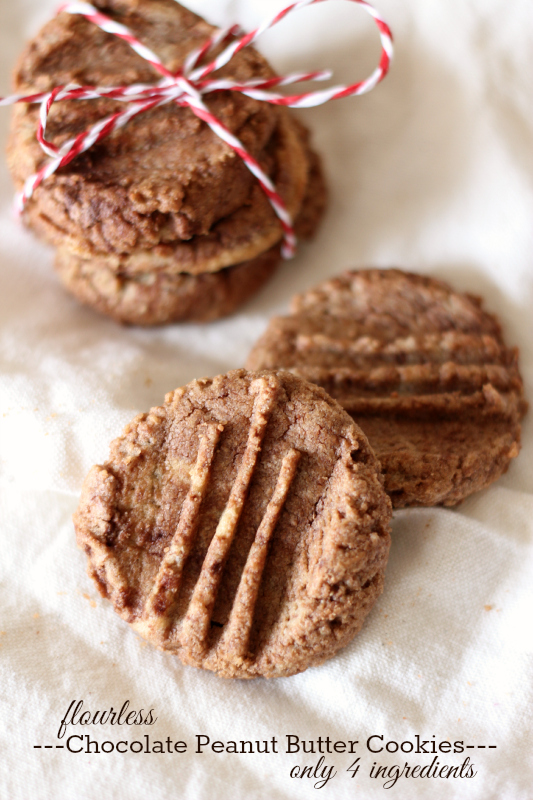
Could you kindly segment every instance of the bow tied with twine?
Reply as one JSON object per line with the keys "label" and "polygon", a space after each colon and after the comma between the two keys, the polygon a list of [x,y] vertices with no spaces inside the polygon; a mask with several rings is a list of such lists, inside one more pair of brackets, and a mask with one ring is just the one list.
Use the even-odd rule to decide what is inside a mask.
{"label": "bow tied with twine", "polygon": [[[303,81],[319,81],[331,78],[331,71],[317,71],[242,82],[210,76],[230,61],[236,53],[255,42],[263,32],[277,24],[290,13],[325,0],[300,0],[278,12],[253,31],[243,34],[237,25],[218,31],[200,47],[188,54],[180,71],[172,73],[151,50],[144,45],[124,26],[103,14],[90,4],[82,2],[67,3],[59,8],[58,12],[80,15],[104,30],[126,41],[136,53],[149,62],[163,77],[158,83],[111,87],[80,86],[73,84],[59,86],[48,92],[23,96],[15,95],[0,99],[0,106],[21,103],[40,103],[40,118],[36,137],[49,159],[37,172],[26,179],[23,189],[17,197],[17,209],[21,212],[37,187],[52,174],[114,131],[126,125],[133,117],[170,102],[189,108],[238,154],[259,182],[281,223],[284,233],[282,253],[285,258],[293,257],[296,247],[293,220],[270,178],[227,127],[211,113],[203,98],[210,93],[220,91],[237,91],[257,100],[294,108],[305,108],[323,104],[333,99],[363,94],[375,87],[387,74],[392,56],[392,37],[389,27],[374,8],[364,0],[348,0],[363,7],[373,18],[378,28],[382,46],[380,63],[367,79],[351,85],[336,86],[322,90],[293,95],[277,94],[273,89]],[[64,100],[85,99],[107,98],[124,102],[126,108],[107,117],[58,147],[46,138],[46,124],[53,104]],[[221,53],[205,66],[198,66],[214,48],[228,43]]]}

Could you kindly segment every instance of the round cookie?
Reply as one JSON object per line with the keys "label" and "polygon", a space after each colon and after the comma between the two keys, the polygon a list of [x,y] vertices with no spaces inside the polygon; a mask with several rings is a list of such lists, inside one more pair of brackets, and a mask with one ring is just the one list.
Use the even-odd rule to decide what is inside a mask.
{"label": "round cookie", "polygon": [[139,325],[158,325],[182,321],[208,322],[231,314],[257,292],[272,276],[278,268],[281,258],[279,246],[274,247],[249,261],[214,272],[195,275],[154,270],[146,273],[130,273],[112,270],[97,259],[82,259],[60,248],[56,254],[55,269],[65,287],[82,303],[123,323]]}
{"label": "round cookie", "polygon": [[180,657],[184,663],[212,670],[227,678],[278,677],[294,674],[333,655],[357,633],[381,589],[389,547],[390,502],[382,487],[378,463],[365,437],[346,412],[321,389],[285,372],[250,373],[241,369],[212,379],[197,380],[167,395],[165,405],[137,417],[112,444],[108,462],[89,471],[74,519],[78,543],[88,555],[89,572],[103,595],[111,600],[117,613],[153,644]]}
{"label": "round cookie", "polygon": [[386,488],[395,507],[415,505],[455,505],[474,492],[486,487],[503,473],[520,449],[520,421],[527,409],[518,364],[518,349],[506,347],[497,318],[483,310],[480,298],[458,293],[442,281],[394,269],[380,270],[350,271],[294,298],[289,316],[274,318],[246,361],[249,369],[286,369],[324,387],[351,415],[364,430],[382,466]]}
{"label": "round cookie", "polygon": [[[188,109],[169,103],[138,116],[44,181],[27,204],[23,219],[55,243],[64,244],[67,238],[85,248],[86,253],[127,253],[139,248],[147,249],[167,240],[186,239],[209,232],[214,222],[232,213],[245,203],[255,180],[240,157]],[[162,76],[126,43],[78,15],[62,13],[46,24],[24,50],[15,69],[14,86],[16,93],[42,92],[64,84],[107,86],[158,82]],[[171,71],[177,71],[191,51],[207,42],[216,29],[173,0],[95,0],[97,8],[126,26],[146,45],[154,51]],[[280,118],[280,108],[247,97],[238,92],[224,91],[208,95],[206,105],[240,140],[254,157],[259,158],[272,136]],[[17,105],[14,109],[7,157],[17,189],[48,160],[35,137],[40,107]],[[118,101],[97,99],[54,104],[46,133],[57,145],[125,106]],[[248,46],[216,74],[242,81],[275,75],[265,59]]]}
{"label": "round cookie", "polygon": [[[107,259],[94,258],[84,259],[61,248],[56,253],[55,268],[65,287],[81,302],[121,322],[142,325],[155,325],[181,321],[207,322],[231,314],[258,291],[270,279],[281,261],[280,246],[276,246],[249,261],[217,271],[196,275],[167,271],[168,263],[166,259],[161,263],[158,259],[158,248],[154,249],[151,259],[146,261],[146,272],[134,271],[130,273],[120,262],[114,268],[109,266]],[[294,224],[298,238],[311,238],[321,220],[326,200],[326,191],[319,157],[309,150],[309,158],[313,165],[310,173],[302,208]]]}
{"label": "round cookie", "polygon": [[[253,259],[270,248],[282,239],[283,230],[280,222],[260,185],[255,180],[243,205],[231,214],[215,223],[207,233],[196,235],[187,241],[178,240],[162,242],[150,249],[138,248],[124,254],[95,254],[87,251],[84,241],[78,242],[68,238],[58,239],[57,244],[79,257],[96,259],[100,265],[112,270],[130,274],[151,272],[155,269],[175,274],[185,272],[195,275],[212,272]],[[296,217],[301,208],[306,190],[311,157],[300,130],[285,109],[274,134],[260,160],[263,166],[270,175],[291,216]],[[44,234],[47,221],[43,227],[37,221],[36,229]]]}

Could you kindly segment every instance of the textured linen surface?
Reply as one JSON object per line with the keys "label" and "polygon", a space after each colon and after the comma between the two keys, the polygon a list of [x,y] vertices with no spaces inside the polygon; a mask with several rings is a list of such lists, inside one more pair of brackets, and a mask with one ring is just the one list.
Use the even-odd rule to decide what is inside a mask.
{"label": "textured linen surface", "polygon": [[[316,147],[323,153],[332,195],[327,217],[315,242],[304,246],[258,297],[230,319],[209,325],[186,325],[150,330],[121,327],[77,304],[60,287],[52,271],[52,251],[19,226],[12,213],[12,189],[4,158],[0,162],[1,447],[0,798],[70,800],[166,798],[333,798],[447,798],[529,800],[533,797],[531,732],[533,628],[531,624],[533,500],[532,415],[525,419],[522,452],[504,477],[454,510],[419,509],[396,512],[385,591],[355,641],[327,664],[288,679],[229,682],[188,667],[147,645],[120,620],[85,575],[85,557],[76,547],[71,519],[87,469],[106,459],[109,443],[135,414],[163,401],[164,393],[193,379],[239,367],[272,314],[285,312],[290,296],[349,266],[399,266],[449,280],[459,289],[481,294],[502,319],[508,344],[518,344],[528,395],[533,397],[533,236],[533,18],[530,0],[377,1],[396,37],[396,58],[389,78],[370,95],[299,113],[314,129]],[[340,83],[366,76],[378,59],[380,45],[371,19],[354,4],[331,2],[302,11],[265,36],[262,49],[279,71],[332,66]],[[72,700],[83,700],[86,710],[153,708],[158,718],[154,726],[71,726],[67,735],[89,734],[96,741],[184,740],[189,750],[182,754],[76,754],[56,748],[59,723]],[[438,753],[440,764],[460,765],[468,754],[478,774],[470,779],[401,778],[390,790],[368,775],[373,764],[430,764],[434,755],[368,752],[364,742],[374,734],[395,742],[414,742],[417,734],[425,740],[460,742],[476,746],[459,755]],[[0,1],[0,95],[10,92],[10,70],[24,42],[54,12],[52,0]],[[289,777],[293,766],[317,765],[319,754],[286,754],[287,734],[305,739],[358,740],[359,774],[345,772],[357,756],[344,753],[325,754],[321,767],[334,765],[338,774],[317,790],[314,779]],[[236,19],[249,29],[279,6],[269,0],[195,0],[192,7],[219,25]],[[278,753],[194,753],[197,733],[215,740],[278,740]],[[0,109],[0,140],[6,146],[9,110]]]}

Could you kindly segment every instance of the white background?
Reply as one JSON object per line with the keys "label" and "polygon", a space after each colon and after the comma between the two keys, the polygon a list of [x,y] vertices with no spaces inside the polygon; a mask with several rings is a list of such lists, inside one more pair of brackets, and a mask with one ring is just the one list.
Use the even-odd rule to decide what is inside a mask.
{"label": "white background", "polygon": [[[84,476],[92,464],[106,459],[108,444],[134,414],[161,403],[165,392],[198,377],[240,366],[271,315],[286,310],[290,296],[347,267],[394,265],[430,274],[485,297],[487,307],[501,316],[508,342],[520,345],[523,376],[532,398],[533,363],[533,15],[530,0],[378,1],[396,37],[396,56],[390,77],[371,94],[302,113],[324,158],[331,191],[329,211],[319,235],[241,312],[222,323],[144,330],[121,327],[76,304],[60,287],[52,271],[52,252],[19,226],[12,213],[12,189],[4,159],[0,164],[1,373],[0,384],[1,589],[0,633],[0,797],[64,800],[202,798],[349,798],[408,797],[528,800],[533,796],[531,735],[533,627],[531,623],[533,502],[532,417],[525,418],[522,453],[501,480],[453,510],[408,510],[396,514],[385,591],[356,640],[332,661],[299,676],[275,681],[229,682],[193,669],[143,643],[99,596],[85,573],[85,558],[76,548],[71,520]],[[349,3],[329,2],[297,14],[265,36],[263,49],[279,71],[333,66],[338,81],[350,82],[369,73],[380,56],[377,32],[364,11]],[[186,740],[187,754],[76,754],[33,746],[55,743],[60,720],[74,698],[94,712],[130,701],[132,709],[155,709],[157,724],[146,728],[93,727],[83,730],[99,741],[142,738]],[[478,774],[471,780],[402,779],[389,791],[367,775],[372,764],[430,763],[431,756],[372,755],[364,750],[365,740],[374,733],[399,742],[422,738],[465,742]],[[0,11],[0,95],[10,93],[10,70],[24,42],[55,10],[52,0],[2,0]],[[338,773],[323,789],[313,789],[313,780],[289,778],[293,765],[316,764],[319,757],[283,754],[286,733],[308,739],[358,740],[362,767],[355,779],[345,772],[352,759],[342,753],[324,758]],[[280,6],[268,0],[196,0],[192,7],[216,23],[239,21],[249,29]],[[194,754],[196,733],[225,741],[278,739],[280,754]],[[9,111],[0,108],[0,145],[6,144]],[[461,764],[464,755],[439,755],[440,763]]]}

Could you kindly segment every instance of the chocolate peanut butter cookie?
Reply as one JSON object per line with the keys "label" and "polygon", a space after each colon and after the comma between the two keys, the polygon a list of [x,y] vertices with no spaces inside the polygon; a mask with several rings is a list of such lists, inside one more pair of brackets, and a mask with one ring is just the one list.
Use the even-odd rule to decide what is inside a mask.
{"label": "chocolate peanut butter cookie", "polygon": [[487,486],[502,474],[519,451],[521,419],[527,408],[517,363],[518,349],[505,346],[497,318],[483,310],[480,298],[458,293],[439,280],[395,270],[373,270],[348,272],[293,299],[290,316],[275,318],[250,355],[247,365],[250,369],[286,369],[324,387],[352,416],[364,430],[383,468],[386,489],[396,507],[415,505],[455,505],[472,493]]}
{"label": "chocolate peanut butter cookie", "polygon": [[[162,242],[150,248],[134,248],[128,253],[101,254],[88,253],[84,243],[65,240],[60,247],[84,259],[90,258],[105,266],[118,272],[143,273],[158,270],[176,274],[185,272],[196,275],[211,272],[250,260],[269,249],[282,239],[283,232],[281,224],[259,184],[254,181],[242,205],[230,214],[214,223],[208,232],[192,236],[188,241],[180,240]],[[284,109],[271,141],[259,159],[272,179],[290,214],[295,218],[301,209],[308,184],[309,156],[299,127]]]}
{"label": "chocolate peanut butter cookie", "polygon": [[285,372],[248,373],[241,369],[213,379],[198,380],[167,395],[165,405],[138,416],[112,444],[108,462],[92,468],[85,481],[79,507],[74,517],[78,542],[88,555],[90,575],[121,617],[155,645],[179,656],[184,663],[212,670],[228,678],[276,677],[294,674],[333,655],[357,633],[381,589],[389,547],[390,502],[382,487],[378,463],[365,437],[346,412],[321,389]]}
{"label": "chocolate peanut butter cookie", "polygon": [[55,261],[55,269],[66,288],[82,303],[122,323],[149,326],[181,321],[209,322],[232,313],[256,293],[271,277],[278,268],[281,258],[279,246],[275,246],[252,260],[217,271],[195,275],[154,270],[143,273],[112,270],[98,259],[82,259],[62,249],[58,251]]}
{"label": "chocolate peanut butter cookie", "polygon": [[[284,230],[263,189],[240,157],[189,109],[171,102],[132,117],[125,127],[120,127],[47,177],[35,190],[24,208],[23,219],[34,231],[59,248],[55,266],[66,287],[83,302],[121,321],[137,324],[157,324],[185,320],[212,320],[230,313],[260,288],[273,273],[279,260]],[[213,115],[240,140],[275,186],[300,237],[310,238],[322,215],[326,194],[320,160],[310,147],[308,132],[286,109],[247,97],[241,92],[224,90],[207,94],[204,99]],[[15,72],[15,90],[20,93],[43,92],[64,84],[105,87],[157,84],[162,76],[124,41],[80,16],[61,12],[27,45]],[[178,73],[188,56],[211,39],[215,29],[173,0],[99,0],[94,4],[113,20],[127,27],[142,43],[152,49],[174,75]],[[36,137],[40,108],[15,106],[7,158],[18,190],[47,160]],[[124,107],[118,100],[107,98],[61,101],[52,106],[46,136],[59,146]],[[256,51],[248,47],[237,53],[215,76],[241,82],[271,78],[275,73]]]}
{"label": "chocolate peanut butter cookie", "polygon": [[[239,209],[247,199],[255,180],[239,156],[188,109],[169,103],[137,116],[44,181],[26,206],[23,219],[56,245],[72,241],[87,254],[122,253],[208,232],[213,223]],[[19,93],[48,91],[59,85],[117,86],[161,81],[161,75],[128,44],[80,16],[61,13],[45,25],[23,51],[14,75],[14,90]],[[154,51],[170,71],[177,72],[190,52],[206,43],[216,29],[173,0],[95,0],[94,6],[130,29],[142,42]],[[210,109],[227,128],[236,135],[254,157],[259,157],[274,133],[281,112],[276,107],[249,98],[241,93],[229,91],[211,94],[207,101]],[[38,170],[47,159],[36,138],[39,110],[36,105],[15,106],[7,156],[17,189],[21,189],[26,178]],[[119,102],[107,99],[59,102],[52,109],[46,135],[58,145],[125,106]],[[245,48],[216,74],[240,80],[272,77],[274,73],[265,60],[253,48]]]}
{"label": "chocolate peanut butter cookie", "polygon": [[[209,271],[197,274],[175,272],[176,263],[161,246],[145,254],[144,259],[128,257],[114,261],[104,257],[82,258],[63,248],[58,249],[55,261],[55,268],[65,287],[81,302],[121,322],[139,325],[155,325],[181,321],[207,322],[231,314],[257,292],[270,278],[278,267],[281,260],[280,247],[276,245],[251,260],[213,272]],[[326,198],[326,191],[319,157],[308,149],[309,158],[312,165],[301,210],[296,219],[295,228],[297,236],[302,239],[311,238],[321,220]]]}

